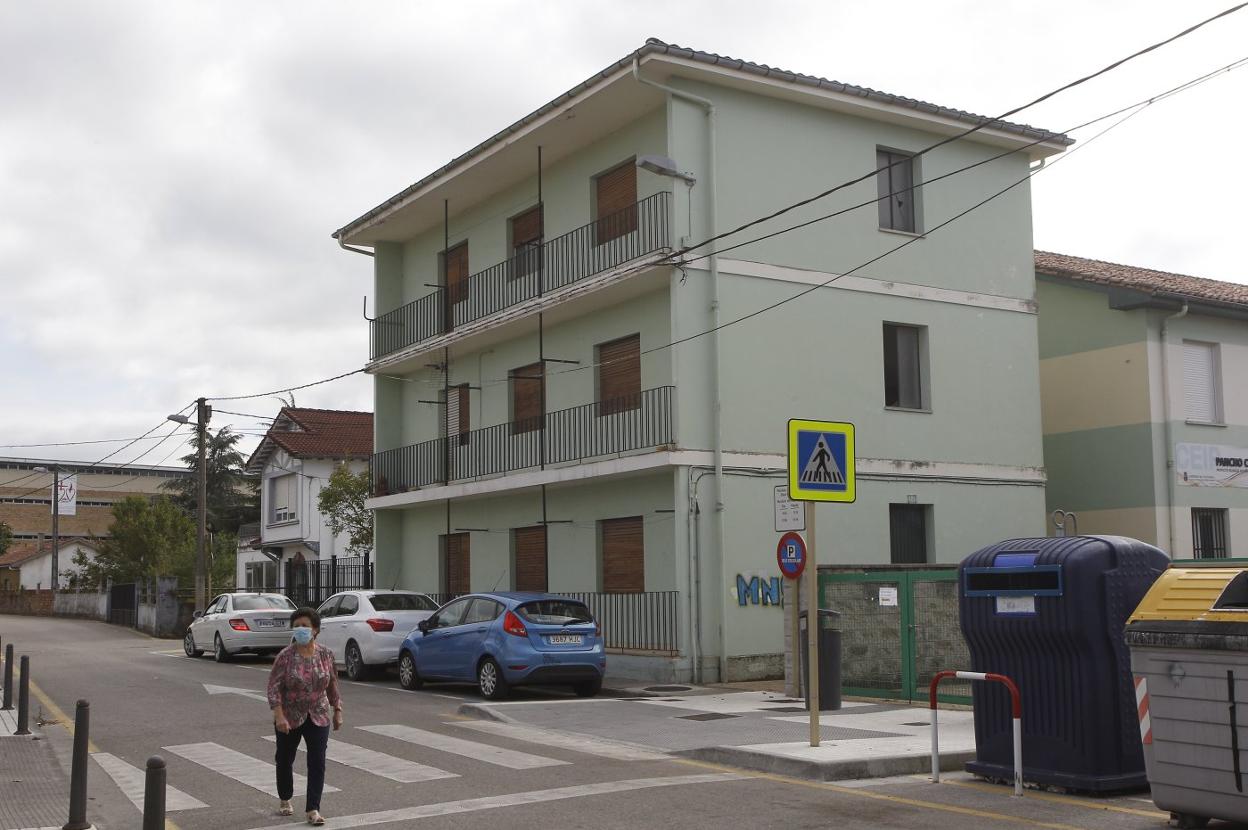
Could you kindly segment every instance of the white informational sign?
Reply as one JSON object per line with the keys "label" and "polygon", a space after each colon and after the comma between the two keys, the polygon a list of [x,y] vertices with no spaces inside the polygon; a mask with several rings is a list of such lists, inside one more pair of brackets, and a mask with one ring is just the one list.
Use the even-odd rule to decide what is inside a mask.
{"label": "white informational sign", "polygon": [[783,485],[774,488],[775,492],[775,530],[779,532],[802,531],[806,529],[804,507],[803,503],[789,499],[787,486]]}
{"label": "white informational sign", "polygon": [[56,496],[58,506],[56,511],[63,516],[76,516],[76,505],[78,489],[77,475],[71,475],[59,479]]}
{"label": "white informational sign", "polygon": [[881,607],[888,606],[893,607],[898,606],[898,587],[879,587],[879,604]]}
{"label": "white informational sign", "polygon": [[996,614],[1036,614],[1035,596],[996,596]]}
{"label": "white informational sign", "polygon": [[1192,486],[1248,488],[1248,448],[1189,443],[1180,443],[1176,445],[1175,468],[1181,484]]}

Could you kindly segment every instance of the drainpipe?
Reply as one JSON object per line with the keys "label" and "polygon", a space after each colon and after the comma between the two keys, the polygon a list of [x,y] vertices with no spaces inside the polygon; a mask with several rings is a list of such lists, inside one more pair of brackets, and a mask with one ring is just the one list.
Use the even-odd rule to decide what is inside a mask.
{"label": "drainpipe", "polygon": [[[708,266],[711,284],[712,342],[713,449],[716,486],[716,535],[722,550],[724,536],[723,532],[724,492],[721,382],[720,315],[720,295],[717,247],[712,241],[708,256]],[[646,79],[641,76],[639,59],[634,58],[633,75],[637,82],[657,89],[672,97],[690,102],[703,108],[707,119],[707,209],[708,235],[712,237],[717,233],[717,208],[716,189],[717,145],[716,136],[717,116],[714,104],[708,99]],[[701,668],[699,664],[695,667],[696,681],[700,682]],[[695,574],[701,570],[695,563]]]}
{"label": "drainpipe", "polygon": [[375,253],[364,249],[346,244],[340,237],[337,241],[339,245],[343,250],[352,252],[370,257],[374,257]]}
{"label": "drainpipe", "polygon": [[1165,473],[1167,480],[1167,520],[1169,544],[1168,553],[1174,558],[1175,551],[1175,464],[1172,426],[1168,359],[1170,343],[1169,322],[1185,317],[1189,311],[1189,305],[1185,300],[1180,311],[1165,318],[1161,325],[1162,357],[1161,363],[1166,464]]}

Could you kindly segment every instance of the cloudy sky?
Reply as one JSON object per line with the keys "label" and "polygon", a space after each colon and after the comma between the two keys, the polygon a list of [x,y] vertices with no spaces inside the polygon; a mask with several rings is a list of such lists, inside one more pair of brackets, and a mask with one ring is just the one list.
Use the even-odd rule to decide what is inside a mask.
{"label": "cloudy sky", "polygon": [[[12,445],[137,436],[196,397],[244,394],[291,386],[361,367],[368,336],[360,301],[370,285],[370,259],[340,251],[329,235],[334,229],[654,37],[685,45],[988,114],[999,113],[1225,8],[1233,2],[1122,0],[1040,5],[1012,0],[961,2],[647,2],[250,2],[12,0],[0,8],[0,455],[95,460],[120,445],[16,448]],[[1240,245],[1248,170],[1238,156],[1248,125],[1248,66],[1152,108],[1033,181],[1036,244],[1045,249],[1248,283]],[[1014,118],[1059,131],[1248,55],[1247,9],[1107,76]],[[296,394],[299,405],[370,409],[370,382],[358,376]],[[170,442],[144,441],[115,458],[155,464],[181,452]],[[281,403],[261,398],[223,408],[272,415]],[[255,431],[250,418],[219,415],[212,422]]]}

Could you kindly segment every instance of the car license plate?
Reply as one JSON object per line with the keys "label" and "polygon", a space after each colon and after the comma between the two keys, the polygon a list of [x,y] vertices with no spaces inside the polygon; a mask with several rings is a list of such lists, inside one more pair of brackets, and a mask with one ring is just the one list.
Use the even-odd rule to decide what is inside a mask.
{"label": "car license plate", "polygon": [[583,635],[551,635],[548,639],[550,644],[555,645],[580,645],[583,641]]}
{"label": "car license plate", "polygon": [[255,621],[257,628],[281,629],[286,627],[286,621],[278,619],[260,619]]}

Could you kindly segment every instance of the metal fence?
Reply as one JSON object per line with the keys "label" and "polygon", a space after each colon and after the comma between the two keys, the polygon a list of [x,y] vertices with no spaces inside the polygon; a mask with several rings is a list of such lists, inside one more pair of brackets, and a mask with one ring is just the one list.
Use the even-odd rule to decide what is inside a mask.
{"label": "metal fence", "polygon": [[408,491],[431,485],[523,469],[663,445],[675,442],[674,387],[659,387],[622,398],[588,404],[548,413],[543,418],[515,421],[377,453],[373,457],[372,471],[375,496]]}
{"label": "metal fence", "polygon": [[633,205],[536,246],[525,248],[512,258],[470,276],[450,292],[441,287],[415,301],[378,316],[371,322],[370,355],[375,359],[557,289],[668,247],[669,194],[661,191]]}
{"label": "metal fence", "polygon": [[135,583],[113,584],[109,590],[110,595],[108,605],[108,622],[115,625],[121,625],[136,628],[138,607],[139,585]]}
{"label": "metal fence", "polygon": [[[585,603],[600,626],[605,648],[620,650],[652,652],[671,655],[677,654],[679,649],[678,591],[635,593],[573,592],[551,592]],[[454,593],[423,592],[441,606],[461,595]]]}
{"label": "metal fence", "polygon": [[328,560],[298,562],[287,560],[284,564],[284,584],[282,590],[297,606],[318,606],[332,595],[340,591],[369,589],[373,587],[373,564],[362,557],[339,558],[332,555]]}
{"label": "metal fence", "polygon": [[[904,700],[926,700],[931,677],[940,670],[970,668],[970,656],[959,625],[957,568],[939,569],[927,566],[920,568],[841,570],[820,567],[820,607],[838,611],[842,638],[842,687],[846,694]],[[942,683],[940,698],[949,702],[970,703],[969,682]]]}

